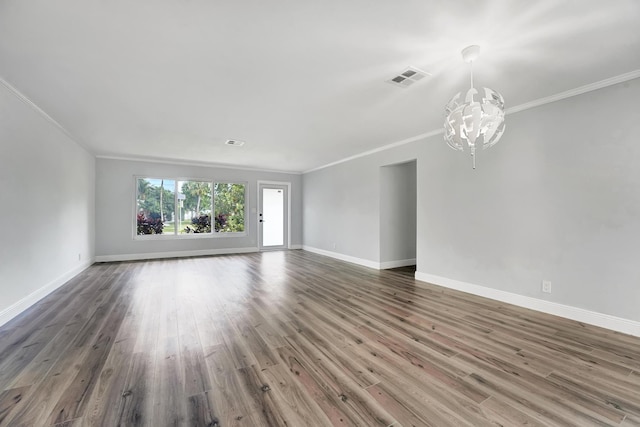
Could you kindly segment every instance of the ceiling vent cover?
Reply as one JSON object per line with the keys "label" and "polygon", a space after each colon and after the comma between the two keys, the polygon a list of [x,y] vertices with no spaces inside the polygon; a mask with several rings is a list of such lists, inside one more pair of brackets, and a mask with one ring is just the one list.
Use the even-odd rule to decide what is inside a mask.
{"label": "ceiling vent cover", "polygon": [[387,82],[394,85],[405,88],[411,85],[427,76],[432,75],[415,67],[409,67],[401,73],[397,75],[386,81]]}
{"label": "ceiling vent cover", "polygon": [[243,141],[230,139],[225,142],[225,145],[240,147],[238,146],[242,146],[246,143]]}

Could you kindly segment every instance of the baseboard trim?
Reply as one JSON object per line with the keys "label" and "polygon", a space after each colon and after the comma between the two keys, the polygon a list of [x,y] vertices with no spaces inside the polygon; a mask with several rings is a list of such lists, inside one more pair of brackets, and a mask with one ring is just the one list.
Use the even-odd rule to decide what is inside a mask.
{"label": "baseboard trim", "polygon": [[380,263],[339,253],[325,250],[305,245],[303,245],[302,249],[307,251],[337,259],[355,264],[361,265],[367,267],[376,269],[380,269]]}
{"label": "baseboard trim", "polygon": [[290,245],[289,249],[294,250],[298,250],[303,249],[303,245],[297,244],[293,245]]}
{"label": "baseboard trim", "polygon": [[379,268],[382,269],[388,269],[409,266],[416,265],[416,260],[417,259],[413,258],[412,259],[408,259],[391,261],[380,262],[379,264]]}
{"label": "baseboard trim", "polygon": [[416,271],[415,276],[416,280],[433,284],[479,296],[554,315],[581,322],[601,327],[633,336],[640,337],[640,322],[591,311],[584,309],[507,292],[439,276]]}
{"label": "baseboard trim", "polygon": [[63,285],[71,279],[89,267],[94,263],[94,259],[89,259],[80,265],[67,272],[45,285],[1,311],[0,312],[0,326],[5,324],[23,312],[43,298]]}
{"label": "baseboard trim", "polygon": [[176,258],[200,256],[236,254],[258,252],[258,247],[245,247],[243,248],[233,248],[211,249],[200,250],[178,251],[161,252],[128,254],[106,255],[96,256],[96,262],[109,262],[130,261],[145,260],[169,258]]}

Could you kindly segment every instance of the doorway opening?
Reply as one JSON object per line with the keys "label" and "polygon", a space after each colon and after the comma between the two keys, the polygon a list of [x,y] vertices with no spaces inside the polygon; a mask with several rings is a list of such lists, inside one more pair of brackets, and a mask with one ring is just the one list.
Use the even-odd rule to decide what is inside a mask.
{"label": "doorway opening", "polygon": [[384,166],[381,167],[380,180],[380,268],[385,269],[397,268],[412,269],[415,273],[417,237],[417,160]]}

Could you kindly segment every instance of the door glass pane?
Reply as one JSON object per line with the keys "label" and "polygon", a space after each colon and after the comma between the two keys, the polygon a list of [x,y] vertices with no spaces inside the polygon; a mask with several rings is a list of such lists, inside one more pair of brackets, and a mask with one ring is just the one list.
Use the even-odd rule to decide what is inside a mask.
{"label": "door glass pane", "polygon": [[263,246],[284,246],[284,191],[281,189],[262,188],[262,208],[263,218],[262,228]]}

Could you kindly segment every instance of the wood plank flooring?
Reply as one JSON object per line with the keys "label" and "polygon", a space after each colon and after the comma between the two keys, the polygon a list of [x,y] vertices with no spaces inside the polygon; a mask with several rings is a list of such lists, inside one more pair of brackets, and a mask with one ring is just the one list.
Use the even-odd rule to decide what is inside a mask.
{"label": "wood plank flooring", "polygon": [[596,426],[640,426],[640,339],[415,281],[407,269],[376,271],[299,250],[238,255],[122,263],[96,264],[0,329],[0,426],[252,426]]}

